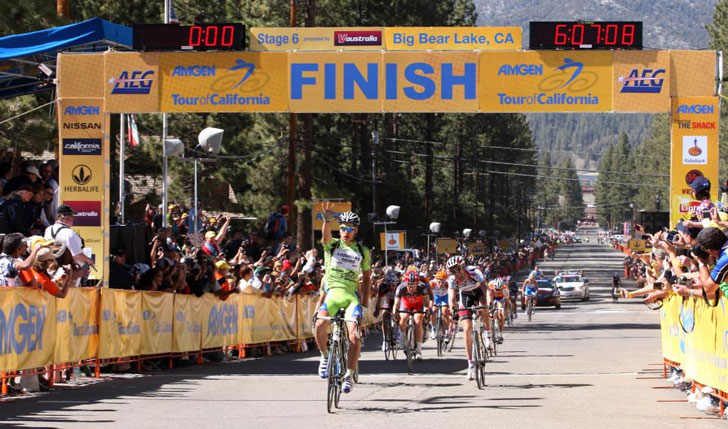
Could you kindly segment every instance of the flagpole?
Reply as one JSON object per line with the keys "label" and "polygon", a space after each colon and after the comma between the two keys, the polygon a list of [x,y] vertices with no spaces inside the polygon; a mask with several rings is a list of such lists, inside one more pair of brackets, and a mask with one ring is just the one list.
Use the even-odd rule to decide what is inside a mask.
{"label": "flagpole", "polygon": [[125,192],[124,179],[125,173],[124,169],[125,165],[125,114],[121,113],[120,116],[120,136],[119,159],[119,219],[119,223],[123,225],[125,224]]}

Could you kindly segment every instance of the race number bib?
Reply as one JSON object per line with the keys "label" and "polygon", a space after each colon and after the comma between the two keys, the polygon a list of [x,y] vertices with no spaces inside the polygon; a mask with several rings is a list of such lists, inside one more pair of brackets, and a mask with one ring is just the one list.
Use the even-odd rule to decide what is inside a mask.
{"label": "race number bib", "polygon": [[331,263],[331,267],[336,268],[348,270],[355,271],[359,270],[362,259],[362,255],[349,249],[345,248],[338,248],[332,256]]}

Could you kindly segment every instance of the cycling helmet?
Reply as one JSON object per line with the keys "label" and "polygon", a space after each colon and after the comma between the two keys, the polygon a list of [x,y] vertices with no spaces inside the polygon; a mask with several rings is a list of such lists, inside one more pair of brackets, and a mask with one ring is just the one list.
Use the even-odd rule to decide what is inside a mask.
{"label": "cycling helmet", "polygon": [[464,264],[464,260],[461,256],[457,255],[459,256],[454,256],[448,259],[446,266],[448,270],[456,266]]}
{"label": "cycling helmet", "polygon": [[446,280],[448,276],[446,272],[443,270],[439,270],[435,275],[435,279],[438,280]]}
{"label": "cycling helmet", "polygon": [[386,284],[394,284],[398,282],[398,280],[397,275],[392,272],[389,272],[389,273],[385,275],[384,280],[383,282]]}
{"label": "cycling helmet", "polygon": [[419,270],[417,266],[413,264],[410,264],[406,269],[406,271],[410,271],[419,272]]}
{"label": "cycling helmet", "polygon": [[357,226],[359,226],[360,222],[360,217],[355,213],[351,211],[346,211],[348,212],[344,212],[339,215],[339,223],[348,223],[353,224]]}
{"label": "cycling helmet", "polygon": [[499,290],[503,288],[504,284],[501,278],[499,278],[494,281],[494,287]]}
{"label": "cycling helmet", "polygon": [[419,282],[419,276],[416,271],[408,271],[403,275],[403,279],[406,283],[411,284],[415,284]]}

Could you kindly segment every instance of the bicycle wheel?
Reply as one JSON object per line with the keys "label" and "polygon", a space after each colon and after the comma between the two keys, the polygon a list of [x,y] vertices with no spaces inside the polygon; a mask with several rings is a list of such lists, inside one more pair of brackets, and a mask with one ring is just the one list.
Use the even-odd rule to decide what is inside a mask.
{"label": "bicycle wheel", "polygon": [[474,365],[475,373],[475,377],[477,384],[478,389],[482,389],[481,379],[478,372],[482,370],[481,363],[483,359],[482,350],[481,351],[479,340],[480,336],[476,329],[472,329],[472,334],[471,357],[473,361]]}
{"label": "bicycle wheel", "polygon": [[493,356],[497,356],[497,345],[496,336],[498,323],[496,322],[495,317],[491,317],[491,325],[492,341],[490,341],[490,342],[492,349],[492,354]]}
{"label": "bicycle wheel", "polygon": [[[383,331],[382,335],[383,335],[384,350],[385,360],[389,360],[389,356],[392,351],[392,334],[393,336],[392,327],[390,321],[390,316],[388,312],[383,313]],[[392,358],[394,359],[394,355]]]}
{"label": "bicycle wheel", "polygon": [[408,374],[413,374],[413,364],[415,351],[414,340],[414,327],[410,321],[407,328],[406,337],[406,341],[405,352],[407,360]]}
{"label": "bicycle wheel", "polygon": [[527,304],[527,311],[528,319],[529,323],[532,319],[533,307],[533,301],[530,297]]}
{"label": "bicycle wheel", "polygon": [[332,414],[332,409],[336,400],[337,392],[336,394],[337,386],[337,382],[336,365],[338,357],[337,354],[337,344],[333,344],[333,346],[329,348],[329,358],[327,366],[327,412]]}
{"label": "bicycle wheel", "polygon": [[391,333],[390,352],[393,360],[397,359],[398,350],[398,346],[395,334],[399,329],[399,327],[396,323],[393,318],[390,317],[390,327]]}
{"label": "bicycle wheel", "polygon": [[436,336],[437,349],[437,353],[438,357],[442,356],[443,352],[443,339],[444,341],[443,323],[442,310],[438,309],[435,332]]}
{"label": "bicycle wheel", "polygon": [[479,340],[479,347],[480,353],[483,358],[479,362],[476,368],[476,377],[478,377],[480,382],[479,384],[483,387],[485,387],[485,369],[487,360],[484,359],[485,353],[485,346],[481,332]]}
{"label": "bicycle wheel", "polygon": [[335,407],[340,408],[339,404],[342,391],[343,378],[347,368],[346,363],[346,350],[345,341],[341,341],[337,344],[339,344],[338,355],[336,386],[337,386],[335,393]]}
{"label": "bicycle wheel", "polygon": [[452,352],[459,327],[457,323],[454,323],[454,328],[450,331],[448,344],[447,345],[447,350],[448,352]]}

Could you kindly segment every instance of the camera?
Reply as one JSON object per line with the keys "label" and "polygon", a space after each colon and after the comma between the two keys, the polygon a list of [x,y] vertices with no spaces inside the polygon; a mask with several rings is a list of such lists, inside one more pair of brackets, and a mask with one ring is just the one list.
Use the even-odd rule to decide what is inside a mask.
{"label": "camera", "polygon": [[711,210],[703,210],[702,213],[702,219],[711,219],[712,217],[710,211]]}
{"label": "camera", "polygon": [[696,257],[700,259],[708,259],[709,255],[702,247],[702,245],[697,245],[692,248],[691,253]]}
{"label": "camera", "polygon": [[669,231],[668,231],[666,236],[664,240],[670,243],[674,242],[675,238],[678,234],[679,233],[675,230],[671,230]]}

